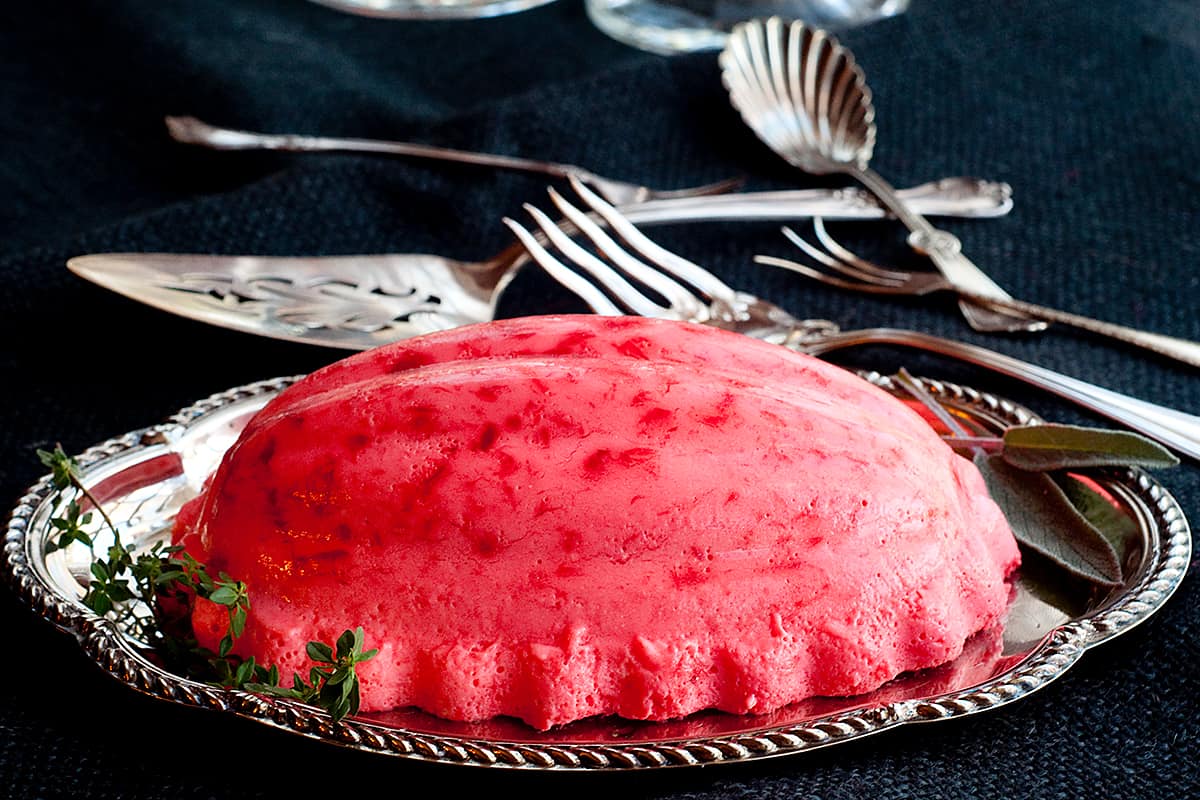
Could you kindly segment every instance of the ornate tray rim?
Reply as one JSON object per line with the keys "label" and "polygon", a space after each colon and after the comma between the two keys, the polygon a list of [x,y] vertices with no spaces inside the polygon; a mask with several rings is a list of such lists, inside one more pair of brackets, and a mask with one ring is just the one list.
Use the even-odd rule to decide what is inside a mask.
{"label": "ornate tray rim", "polygon": [[[31,562],[29,524],[52,490],[48,475],[30,487],[11,513],[3,547],[8,577],[25,603],[60,629],[75,636],[85,653],[114,678],[144,694],[186,705],[226,712],[306,737],[360,750],[423,761],[485,767],[566,771],[595,771],[692,766],[737,762],[806,752],[907,724],[955,718],[994,708],[1025,697],[1059,677],[1089,648],[1134,627],[1157,611],[1177,588],[1186,573],[1191,554],[1190,528],[1176,500],[1156,481],[1139,468],[1116,471],[1126,487],[1152,511],[1159,540],[1139,581],[1098,611],[1058,626],[1026,657],[1009,670],[973,688],[921,700],[903,700],[818,718],[801,725],[770,727],[748,733],[623,744],[574,743],[551,744],[468,738],[413,732],[351,717],[334,724],[325,712],[295,702],[214,687],[177,676],[155,665],[113,622],[96,616],[73,598],[63,597],[44,581]],[[125,434],[89,448],[76,459],[84,471],[117,456],[164,442],[173,433],[232,403],[280,391],[300,376],[259,381],[218,393],[177,412],[164,423]],[[1002,398],[952,383],[922,378],[921,382],[932,395],[1000,417],[1014,424],[1037,424],[1043,421],[1027,409]],[[876,372],[863,372],[863,378],[890,389],[891,379]]]}

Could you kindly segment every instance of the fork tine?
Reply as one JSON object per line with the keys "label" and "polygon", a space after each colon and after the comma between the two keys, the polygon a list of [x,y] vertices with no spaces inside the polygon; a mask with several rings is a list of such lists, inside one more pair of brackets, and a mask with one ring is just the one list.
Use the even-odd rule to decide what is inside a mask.
{"label": "fork tine", "polygon": [[[590,239],[600,253],[606,257],[617,267],[634,279],[649,287],[666,299],[671,310],[687,318],[701,318],[707,310],[706,305],[700,302],[693,292],[661,271],[649,266],[628,253],[585,213],[570,203],[551,187],[548,191],[552,201],[568,220]],[[615,287],[610,287],[614,292],[619,294]],[[630,291],[634,288],[625,284]]]}
{"label": "fork tine", "polygon": [[897,286],[903,282],[891,277],[886,277],[876,274],[871,271],[864,271],[851,264],[844,262],[829,252],[821,250],[796,233],[792,228],[785,226],[781,230],[785,237],[815,261],[835,271],[868,284],[887,286]]}
{"label": "fork tine", "polygon": [[669,316],[670,310],[655,303],[640,290],[631,284],[615,270],[572,240],[552,219],[539,209],[526,203],[523,208],[531,215],[551,244],[555,246],[563,256],[597,281],[631,311],[641,316],[656,317]]}
{"label": "fork tine", "polygon": [[765,255],[755,255],[753,261],[757,263],[787,269],[822,283],[840,288],[854,291],[878,294],[908,294],[907,290],[903,287],[870,283],[857,280],[853,281],[842,279],[817,270],[805,264],[787,259]]}
{"label": "fork tine", "polygon": [[786,226],[782,229],[788,240],[801,249],[811,259],[845,275],[852,277],[853,281],[831,275],[806,264],[773,255],[754,255],[755,264],[765,264],[769,266],[778,266],[833,287],[855,291],[868,291],[873,294],[904,294],[904,288],[892,283],[881,283],[879,278],[860,272],[852,266],[842,263]]}
{"label": "fork tine", "polygon": [[577,194],[632,248],[652,264],[700,290],[712,300],[733,309],[738,303],[735,290],[722,282],[706,270],[658,245],[643,234],[614,208],[573,177],[570,182]]}
{"label": "fork tine", "polygon": [[887,269],[860,257],[837,242],[827,231],[822,218],[816,216],[812,222],[817,237],[826,250],[844,263],[852,265],[866,273],[872,274],[898,282],[904,282],[910,277],[910,273]]}
{"label": "fork tine", "polygon": [[952,288],[940,274],[935,272],[909,272],[886,269],[858,256],[838,243],[828,233],[819,217],[815,217],[813,222],[818,238],[827,249],[823,251],[786,226],[782,228],[783,235],[814,261],[853,280],[835,277],[812,267],[795,261],[771,256],[755,256],[754,262],[790,270],[822,283],[848,290],[885,295],[918,296]]}
{"label": "fork tine", "polygon": [[623,312],[615,305],[593,284],[561,263],[548,252],[529,231],[511,218],[506,217],[502,220],[513,232],[530,255],[550,276],[579,297],[597,314],[608,316],[622,316]]}

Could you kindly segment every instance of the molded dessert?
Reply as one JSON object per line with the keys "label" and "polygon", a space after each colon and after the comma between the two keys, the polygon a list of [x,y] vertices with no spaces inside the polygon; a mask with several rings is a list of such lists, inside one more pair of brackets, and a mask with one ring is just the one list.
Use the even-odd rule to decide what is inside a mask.
{"label": "molded dessert", "polygon": [[[237,652],[306,673],[305,644],[360,625],[379,654],[359,668],[364,712],[411,705],[457,721],[512,715],[540,729],[603,713],[660,721],[711,708],[737,713],[770,711],[813,695],[853,695],[874,689],[899,674],[951,661],[974,633],[1000,623],[1010,594],[1006,578],[1019,561],[1016,542],[973,465],[950,450],[919,415],[894,397],[836,366],[756,340],[704,326],[627,317],[526,317],[457,329],[364,352],[315,372],[279,395],[250,422],[200,497],[184,507],[175,536],[198,559],[247,583],[253,604]],[[225,630],[224,610],[198,601],[192,619],[201,643],[214,647]]]}

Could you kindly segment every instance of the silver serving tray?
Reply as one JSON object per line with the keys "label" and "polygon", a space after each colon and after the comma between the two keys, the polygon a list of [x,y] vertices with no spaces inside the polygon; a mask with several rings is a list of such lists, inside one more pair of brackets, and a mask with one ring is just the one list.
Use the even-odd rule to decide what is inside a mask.
{"label": "silver serving tray", "polygon": [[[90,556],[82,545],[46,554],[52,488],[47,477],[31,487],[12,513],[4,543],[8,573],[22,598],[39,614],[74,637],[103,670],[137,691],[168,701],[220,711],[331,744],[407,759],[464,765],[549,770],[617,770],[737,762],[806,752],[912,723],[960,717],[996,708],[1029,695],[1064,673],[1088,649],[1137,625],[1161,607],[1185,575],[1192,549],[1188,524],[1176,501],[1154,479],[1139,469],[1090,471],[1082,478],[1108,495],[1113,509],[1106,524],[1122,542],[1125,582],[1106,594],[1060,578],[1046,579],[1029,560],[1017,576],[1015,596],[1003,628],[975,636],[959,659],[937,668],[901,676],[870,695],[847,698],[815,698],[760,717],[707,712],[664,724],[598,717],[540,733],[512,719],[458,724],[414,710],[362,715],[334,724],[324,712],[298,703],[200,684],[163,670],[150,650],[111,620],[98,617],[81,604]],[[147,545],[166,536],[181,504],[195,495],[250,417],[294,377],[257,383],[218,394],[181,411],[165,423],[104,442],[79,456],[83,480],[119,527],[125,540]],[[1027,408],[963,387],[925,379],[926,388],[960,418],[980,431],[1040,422]],[[871,372],[864,377],[890,390],[890,379]]]}

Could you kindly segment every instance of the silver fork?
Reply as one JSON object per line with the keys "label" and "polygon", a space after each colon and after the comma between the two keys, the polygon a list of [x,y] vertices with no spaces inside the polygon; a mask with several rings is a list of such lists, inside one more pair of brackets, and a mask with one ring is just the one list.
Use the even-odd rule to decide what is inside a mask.
{"label": "silver fork", "polygon": [[853,253],[831,237],[820,218],[814,218],[813,224],[815,235],[821,246],[814,245],[786,225],[782,229],[784,235],[815,262],[839,274],[831,275],[807,264],[788,259],[766,255],[757,255],[754,259],[757,263],[788,269],[825,284],[854,291],[885,295],[919,296],[942,291],[955,292],[961,297],[995,309],[1016,311],[1030,318],[1065,324],[1132,345],[1195,367],[1200,367],[1200,343],[1137,329],[1011,298],[986,298],[957,287],[939,273],[901,271],[882,267]]}
{"label": "silver fork", "polygon": [[610,202],[616,205],[626,205],[656,199],[660,200],[721,194],[735,189],[745,181],[736,177],[705,185],[676,190],[661,190],[604,177],[576,165],[534,160],[511,156],[473,152],[413,143],[366,139],[323,137],[288,134],[271,134],[217,127],[191,116],[167,116],[165,120],[170,135],[177,141],[220,150],[273,150],[295,152],[366,152],[447,161],[543,174],[559,178],[574,176],[593,187]]}
{"label": "silver fork", "polygon": [[[254,334],[331,347],[361,349],[432,331],[492,319],[504,290],[528,259],[523,248],[515,243],[486,261],[469,262],[434,254],[388,254],[306,257],[229,256],[161,253],[96,253],[70,258],[68,267],[82,277],[138,301],[200,321]],[[842,216],[860,219],[883,217],[884,211],[857,189],[811,189],[646,201],[624,207],[624,213],[638,225],[713,220],[774,220]],[[931,213],[989,216],[1005,214],[1012,206],[1010,187],[970,178],[950,178],[902,191]]]}
{"label": "silver fork", "polygon": [[[653,317],[710,324],[818,356],[847,347],[878,343],[905,346],[924,350],[982,366],[1050,392],[1132,428],[1193,459],[1200,460],[1200,417],[1144,401],[986,349],[913,331],[884,328],[842,331],[829,320],[795,318],[782,308],[729,286],[701,267],[657,245],[608,204],[578,181],[571,181],[575,192],[626,244],[620,244],[584,212],[550,189],[552,204],[593,244],[598,256],[571,241],[547,215],[529,204],[525,207],[546,240],[574,269],[552,254],[530,230],[508,217],[504,220],[537,264],[583,299],[598,314],[612,315],[632,313]],[[662,300],[655,299],[629,281],[629,277],[658,294]]]}

